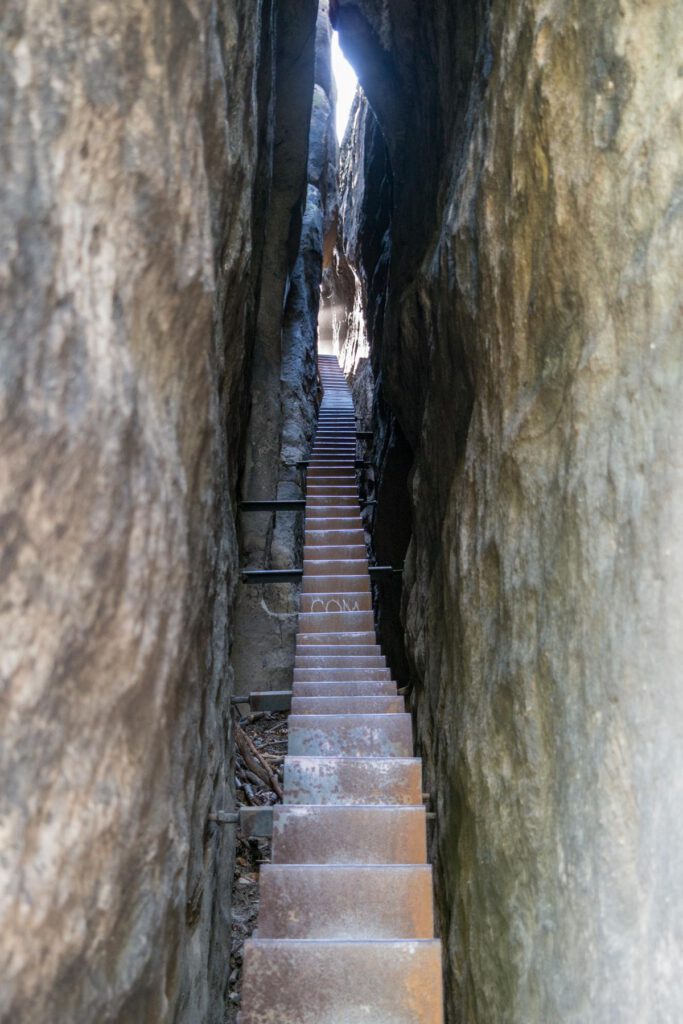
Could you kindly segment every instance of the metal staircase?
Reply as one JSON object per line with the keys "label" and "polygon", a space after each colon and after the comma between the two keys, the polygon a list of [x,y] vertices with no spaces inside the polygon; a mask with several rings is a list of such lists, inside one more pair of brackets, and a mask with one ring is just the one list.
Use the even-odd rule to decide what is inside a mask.
{"label": "metal staircase", "polygon": [[319,356],[325,392],[313,451],[308,468],[303,582],[284,784],[284,804],[274,809],[272,863],[262,867],[258,936],[245,944],[241,1024],[442,1024],[441,947],[433,935],[431,867],[426,864],[426,817],[422,799],[421,761],[413,757],[412,725],[375,638],[368,565],[356,481],[356,425],[351,395],[335,356]]}

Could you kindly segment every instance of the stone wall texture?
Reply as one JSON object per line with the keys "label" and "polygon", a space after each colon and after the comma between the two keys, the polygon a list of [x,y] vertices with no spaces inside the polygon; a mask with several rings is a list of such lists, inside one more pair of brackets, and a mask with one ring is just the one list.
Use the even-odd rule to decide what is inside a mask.
{"label": "stone wall texture", "polygon": [[[275,148],[282,172],[274,177],[266,231],[261,304],[256,333],[255,373],[245,469],[239,484],[243,500],[303,499],[305,492],[305,471],[296,465],[309,456],[321,392],[318,378],[316,344],[324,236],[335,216],[337,151],[334,89],[331,72],[328,0],[286,1],[280,13],[288,57],[287,76],[276,92],[283,99],[274,116]],[[236,605],[236,641],[232,652],[238,692],[291,688],[300,584],[239,584]],[[241,515],[241,547],[243,564],[257,569],[301,567],[303,555],[303,516],[296,512],[248,512]],[[309,8],[307,18],[300,18],[304,5]],[[289,238],[295,224],[295,245]],[[300,99],[297,105],[290,100],[293,94]],[[302,52],[309,56],[304,66]]]}
{"label": "stone wall texture", "polygon": [[[447,1014],[451,1024],[673,1024],[683,1017],[683,874],[680,869],[683,793],[683,447],[681,266],[683,262],[683,4],[519,0],[499,5],[335,0],[331,14],[368,97],[367,118],[377,118],[393,174],[388,273],[373,285],[378,256],[355,270],[368,284],[366,322],[381,322],[371,333],[378,429],[385,437],[395,416],[412,452],[409,482],[412,518],[402,608],[418,732],[437,815],[433,838],[441,928],[446,947]],[[376,174],[359,192],[358,203],[380,184]],[[344,215],[366,231],[362,210]]]}
{"label": "stone wall texture", "polygon": [[[238,559],[233,510],[248,412],[268,208],[274,183],[290,175],[305,196],[307,138],[282,169],[273,134],[274,107],[288,105],[291,118],[309,124],[314,50],[315,2],[289,7],[289,29],[303,40],[295,54],[300,91],[283,92],[289,55],[278,22],[284,4],[259,0],[86,2],[28,5],[12,0],[3,7],[0,48],[0,110],[3,168],[0,183],[0,524],[2,543],[0,773],[0,1019],[9,1022],[221,1022],[228,956],[233,833],[210,822],[210,813],[231,807],[229,745],[231,603]],[[279,238],[268,251],[280,267],[287,264]],[[294,221],[288,240],[296,253],[299,227]],[[268,283],[282,292],[286,282],[272,273]]]}

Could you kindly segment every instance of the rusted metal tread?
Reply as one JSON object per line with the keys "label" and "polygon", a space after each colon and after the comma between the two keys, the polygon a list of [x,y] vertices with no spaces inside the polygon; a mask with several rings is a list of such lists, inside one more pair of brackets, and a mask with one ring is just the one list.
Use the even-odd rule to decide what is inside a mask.
{"label": "rusted metal tread", "polygon": [[344,545],[348,543],[355,544],[364,544],[364,530],[360,527],[333,529],[315,529],[305,526],[305,543],[309,546],[327,546]]}
{"label": "rusted metal tread", "polygon": [[359,501],[357,486],[352,480],[347,484],[317,483],[313,480],[307,487],[307,495],[314,497],[327,497],[350,496]]}
{"label": "rusted metal tread", "polygon": [[346,529],[349,523],[358,526],[362,526],[362,519],[359,508],[349,508],[345,505],[323,505],[304,513],[304,520],[306,527],[310,526],[319,529],[335,529],[335,523],[339,523],[339,529]]}
{"label": "rusted metal tread", "polygon": [[292,695],[291,708],[291,714],[392,714],[405,712],[405,703],[404,698],[397,695],[359,694],[304,696],[297,693]]}
{"label": "rusted metal tread", "polygon": [[299,616],[300,632],[304,634],[309,633],[360,632],[370,631],[374,630],[374,616],[372,611],[366,610],[362,611],[316,612],[301,612]]}
{"label": "rusted metal tread", "polygon": [[328,643],[320,645],[308,644],[295,648],[295,657],[326,657],[330,656],[353,657],[371,657],[382,653],[380,647],[377,643],[372,645],[364,644],[360,645],[356,651],[352,645],[342,644],[337,645]]}
{"label": "rusted metal tread", "polygon": [[[366,680],[383,679],[391,679],[390,670],[381,659],[371,656],[366,658],[356,655],[345,659],[339,655],[327,659],[319,655],[307,659],[304,654],[298,653],[294,671],[298,672],[312,672],[319,673],[308,680],[305,676],[300,680],[298,675],[294,681],[324,681],[326,676],[321,673],[334,672],[340,672],[342,676],[353,681],[355,671],[370,673],[364,676]],[[383,673],[378,677],[374,674],[378,672]],[[351,677],[345,674],[349,672],[353,673]],[[300,651],[305,651],[305,646]],[[337,681],[336,676],[333,681]]]}
{"label": "rusted metal tread", "polygon": [[441,949],[438,940],[326,941],[255,939],[245,942],[242,1010],[240,1024],[443,1024],[441,993]]}
{"label": "rusted metal tread", "polygon": [[294,667],[294,681],[303,681],[330,680],[328,681],[363,679],[367,680],[378,679],[391,679],[391,671],[388,667],[348,666],[330,666],[320,667]]}
{"label": "rusted metal tread", "polygon": [[348,591],[370,593],[370,579],[366,562],[363,569],[356,575],[316,575],[309,573],[305,573],[302,580],[302,594],[310,594],[335,592],[342,593]]}
{"label": "rusted metal tread", "polygon": [[327,635],[335,633],[345,634],[352,633],[356,634],[374,632],[374,618],[372,610],[317,612],[301,612],[299,616],[301,623],[301,635],[322,634]]}
{"label": "rusted metal tread", "polygon": [[357,443],[355,437],[347,439],[343,437],[336,439],[332,434],[328,437],[322,437],[313,444],[311,451],[311,456],[324,455],[330,454],[345,457],[355,458]]}
{"label": "rusted metal tread", "polygon": [[342,592],[321,592],[313,594],[306,593],[301,595],[301,612],[327,612],[352,611],[372,611],[372,603],[370,591],[365,592],[361,591],[355,592],[349,590]]}
{"label": "rusted metal tread", "polygon": [[303,550],[303,566],[305,571],[310,562],[316,563],[328,561],[335,562],[341,559],[358,560],[367,559],[367,550],[364,543],[328,545],[311,545],[305,542]]}
{"label": "rusted metal tread", "polygon": [[341,654],[318,654],[312,655],[295,653],[294,668],[320,668],[333,667],[364,668],[386,668],[386,658],[380,654],[361,655],[349,654],[345,655]]}
{"label": "rusted metal tread", "polygon": [[326,433],[317,437],[309,455],[313,455],[320,451],[326,451],[341,452],[344,456],[348,453],[355,454],[358,448],[359,440],[355,435],[355,431],[349,433],[349,425],[344,425],[345,436],[334,437],[335,428],[331,425],[324,427]]}
{"label": "rusted metal tread", "polygon": [[297,647],[301,652],[307,646],[323,646],[328,643],[332,647],[345,644],[350,647],[374,646],[376,642],[376,637],[374,631],[356,632],[321,633],[317,632],[309,633],[301,633],[297,635]]}
{"label": "rusted metal tread", "polygon": [[314,576],[340,577],[344,576],[355,577],[367,573],[369,578],[367,557],[362,559],[349,557],[348,559],[304,559],[304,582],[307,575]]}
{"label": "rusted metal tread", "polygon": [[318,530],[331,530],[362,529],[362,519],[359,511],[351,510],[346,517],[335,514],[328,516],[313,517],[305,519],[305,529]]}
{"label": "rusted metal tread", "polygon": [[273,815],[272,863],[417,864],[426,863],[426,819],[424,806],[402,805],[358,805],[322,804],[312,805],[274,805]]}
{"label": "rusted metal tread", "polygon": [[306,507],[314,511],[318,514],[320,509],[345,507],[356,510],[360,508],[360,498],[358,493],[345,495],[332,495],[326,494],[306,496]]}
{"label": "rusted metal tread", "polygon": [[[351,473],[352,466],[343,466],[338,474],[331,466],[309,466],[306,484],[306,507],[314,509],[319,505],[333,505],[337,507],[351,502],[354,508],[359,507],[360,499],[355,472]],[[331,478],[342,476],[341,482],[337,483]]]}
{"label": "rusted metal tread", "polygon": [[317,517],[325,514],[327,510],[333,510],[338,515],[340,509],[345,509],[353,513],[361,513],[361,505],[358,493],[353,494],[333,494],[307,495],[306,500],[306,507],[313,515]]}
{"label": "rusted metal tread", "polygon": [[321,486],[330,484],[334,486],[342,485],[350,483],[356,486],[356,482],[355,469],[351,467],[347,469],[336,468],[326,468],[320,469],[319,467],[309,466],[307,481],[309,485],[314,484]]}
{"label": "rusted metal tread", "polygon": [[420,803],[422,791],[422,765],[420,759],[393,757],[312,757],[286,756],[284,763],[284,801],[289,804],[319,804],[416,805]]}
{"label": "rusted metal tread", "polygon": [[430,865],[268,865],[261,866],[258,938],[319,939],[335,940],[344,939],[432,939],[434,934],[432,899],[432,870]]}
{"label": "rusted metal tread", "polygon": [[341,696],[397,696],[397,684],[391,680],[385,679],[377,680],[300,681],[294,682],[292,689],[292,696],[310,697]]}
{"label": "rusted metal tread", "polygon": [[413,751],[411,715],[407,714],[387,715],[289,715],[288,753],[312,756],[339,756],[410,757]]}
{"label": "rusted metal tread", "polygon": [[328,530],[332,529],[337,530],[362,529],[362,521],[359,508],[349,508],[346,515],[340,514],[339,509],[335,508],[331,510],[331,515],[327,515],[327,508],[321,509],[324,514],[312,516],[305,523],[305,529],[318,530]]}
{"label": "rusted metal tread", "polygon": [[[370,579],[370,569],[366,553],[362,554],[360,550],[361,545],[350,546],[346,549],[342,545],[332,547],[327,545],[318,547],[305,545],[303,559],[303,576],[318,576],[347,578],[351,576],[359,576]],[[347,581],[341,589],[348,591],[354,589]],[[337,586],[330,588],[336,590]]]}

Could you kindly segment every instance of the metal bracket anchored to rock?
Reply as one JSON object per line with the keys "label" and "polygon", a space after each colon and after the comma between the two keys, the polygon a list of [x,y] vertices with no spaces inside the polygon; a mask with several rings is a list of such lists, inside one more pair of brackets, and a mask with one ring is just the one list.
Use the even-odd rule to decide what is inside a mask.
{"label": "metal bracket anchored to rock", "polygon": [[267,838],[272,836],[273,830],[273,807],[262,807],[245,807],[233,812],[220,811],[209,815],[208,820],[219,825],[238,825],[245,838]]}
{"label": "metal bracket anchored to rock", "polygon": [[232,704],[249,704],[252,711],[261,712],[287,711],[291,709],[292,690],[282,690],[280,691],[257,691],[242,695],[236,695],[231,698]]}

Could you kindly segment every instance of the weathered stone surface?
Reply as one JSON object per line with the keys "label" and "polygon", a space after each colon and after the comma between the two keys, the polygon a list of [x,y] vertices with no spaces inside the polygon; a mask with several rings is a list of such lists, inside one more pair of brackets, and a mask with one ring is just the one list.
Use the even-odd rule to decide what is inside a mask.
{"label": "weathered stone surface", "polygon": [[[289,58],[283,96],[287,97],[295,87],[300,107],[285,100],[276,110],[276,137],[282,137],[276,152],[304,154],[304,162],[285,159],[284,173],[275,179],[269,213],[260,316],[256,341],[255,368],[256,378],[249,432],[247,465],[241,487],[244,499],[303,498],[304,474],[295,464],[308,457],[320,393],[317,375],[316,338],[324,236],[336,208],[336,138],[334,128],[334,101],[330,76],[330,31],[327,0],[320,4],[314,36],[310,22],[318,3],[307,0],[308,21],[303,17],[300,0],[287,0],[281,14]],[[299,589],[296,585],[238,586],[236,619],[238,636],[232,653],[238,685],[250,689],[276,689],[291,685]],[[303,521],[298,513],[250,513],[242,516],[241,543],[245,563],[258,568],[284,568],[302,565]],[[292,229],[292,203],[298,215],[297,249],[293,256],[286,242]],[[303,66],[299,55],[308,48],[310,66]],[[300,116],[305,98],[307,114]]]}
{"label": "weathered stone surface", "polygon": [[365,262],[369,325],[383,306],[381,329],[370,333],[379,392],[375,415],[380,435],[396,416],[415,457],[410,474],[413,524],[402,597],[420,739],[437,802],[434,846],[441,931],[447,946],[448,1020],[470,1024],[674,1022],[683,1014],[680,964],[683,948],[682,818],[683,508],[680,267],[683,250],[680,192],[683,4],[547,3],[521,0],[483,12],[435,0],[426,4],[337,0],[332,12],[386,140],[394,175],[389,286],[373,284],[374,264]]}
{"label": "weathered stone surface", "polygon": [[[250,353],[274,143],[270,113],[277,88],[273,5],[230,0],[192,4],[84,3],[28,6],[11,0],[3,9],[1,87],[3,169],[0,199],[0,522],[2,526],[2,677],[0,913],[0,1018],[4,1021],[222,1022],[228,955],[232,833],[208,822],[210,812],[231,807],[228,710],[230,607],[237,557],[232,511],[249,383]],[[280,91],[278,101],[306,123],[306,105]],[[299,71],[312,63],[312,43],[298,51]],[[305,189],[305,140],[298,178]]]}

